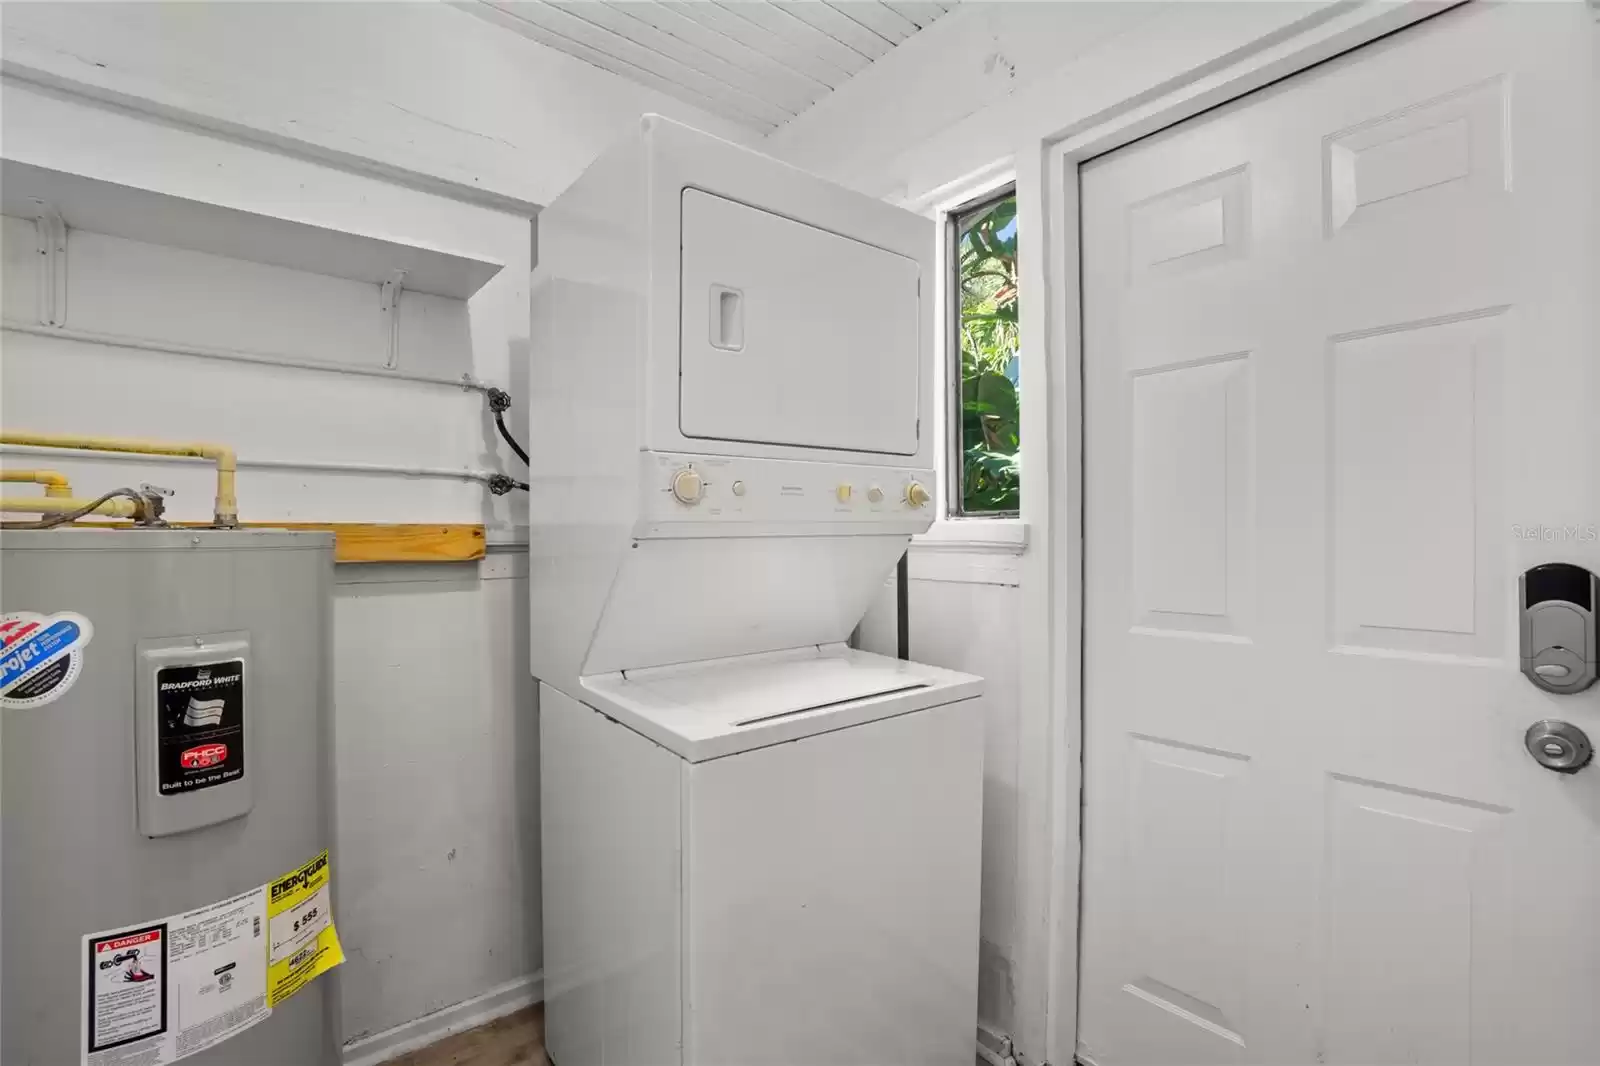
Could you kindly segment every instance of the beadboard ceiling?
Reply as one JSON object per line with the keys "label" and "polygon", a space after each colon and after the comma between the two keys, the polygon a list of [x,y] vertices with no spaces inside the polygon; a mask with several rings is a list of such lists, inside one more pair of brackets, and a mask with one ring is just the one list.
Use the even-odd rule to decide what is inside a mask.
{"label": "beadboard ceiling", "polygon": [[867,0],[527,0],[473,0],[463,6],[479,16],[570,55],[765,134],[784,123],[955,6],[956,0],[905,2]]}

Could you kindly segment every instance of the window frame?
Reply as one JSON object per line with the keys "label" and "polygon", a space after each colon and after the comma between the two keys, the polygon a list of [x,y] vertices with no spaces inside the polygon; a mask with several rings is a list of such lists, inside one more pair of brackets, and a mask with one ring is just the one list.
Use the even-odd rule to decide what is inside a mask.
{"label": "window frame", "polygon": [[1016,520],[1020,518],[1020,490],[1017,509],[969,512],[964,507],[963,384],[961,366],[961,308],[960,247],[961,227],[964,220],[1002,200],[1017,197],[1016,181],[1012,179],[986,188],[980,193],[949,208],[944,212],[942,273],[945,293],[943,344],[945,439],[942,443],[945,467],[943,511],[945,519],[956,521]]}

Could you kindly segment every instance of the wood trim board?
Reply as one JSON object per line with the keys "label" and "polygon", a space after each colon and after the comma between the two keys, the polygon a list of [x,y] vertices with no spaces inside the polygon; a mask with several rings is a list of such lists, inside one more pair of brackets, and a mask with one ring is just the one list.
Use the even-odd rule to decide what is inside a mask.
{"label": "wood trim board", "polygon": [[[241,527],[331,532],[335,534],[335,562],[339,564],[354,563],[436,563],[480,560],[486,555],[486,533],[483,524],[439,523],[399,523],[275,522],[240,522]],[[203,528],[211,524],[203,522],[174,522],[174,527]],[[81,522],[76,525],[126,526],[125,522]]]}
{"label": "wood trim board", "polygon": [[335,533],[335,563],[473,561],[485,556],[485,527],[481,524],[415,523],[403,524],[248,522],[241,524],[247,527],[329,531]]}

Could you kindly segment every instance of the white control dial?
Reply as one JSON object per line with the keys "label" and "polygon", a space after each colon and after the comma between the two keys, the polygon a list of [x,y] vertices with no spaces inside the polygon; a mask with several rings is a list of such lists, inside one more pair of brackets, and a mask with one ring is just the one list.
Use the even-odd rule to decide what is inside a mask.
{"label": "white control dial", "polygon": [[921,508],[929,502],[930,496],[927,490],[919,482],[913,481],[907,485],[905,492],[905,500],[908,505],[914,508]]}
{"label": "white control dial", "polygon": [[672,480],[671,486],[673,494],[678,501],[687,505],[697,504],[703,498],[705,485],[700,474],[693,467],[686,467],[676,472]]}

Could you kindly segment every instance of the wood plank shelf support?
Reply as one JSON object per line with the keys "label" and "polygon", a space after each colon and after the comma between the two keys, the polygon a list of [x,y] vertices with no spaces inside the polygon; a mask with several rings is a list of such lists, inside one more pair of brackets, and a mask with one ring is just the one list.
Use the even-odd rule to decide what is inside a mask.
{"label": "wood plank shelf support", "polygon": [[473,561],[484,557],[486,549],[485,527],[480,524],[417,523],[405,524],[255,522],[245,522],[246,527],[332,531],[336,536],[335,563],[388,563]]}
{"label": "wood plank shelf support", "polygon": [[[486,553],[485,527],[481,524],[425,523],[378,524],[372,523],[266,522],[240,522],[240,528],[278,529],[331,532],[335,534],[335,562],[339,564],[468,562],[482,559]],[[127,526],[125,522],[85,522],[74,524],[81,528],[95,526]],[[209,522],[172,522],[172,526],[182,528],[208,528]]]}

